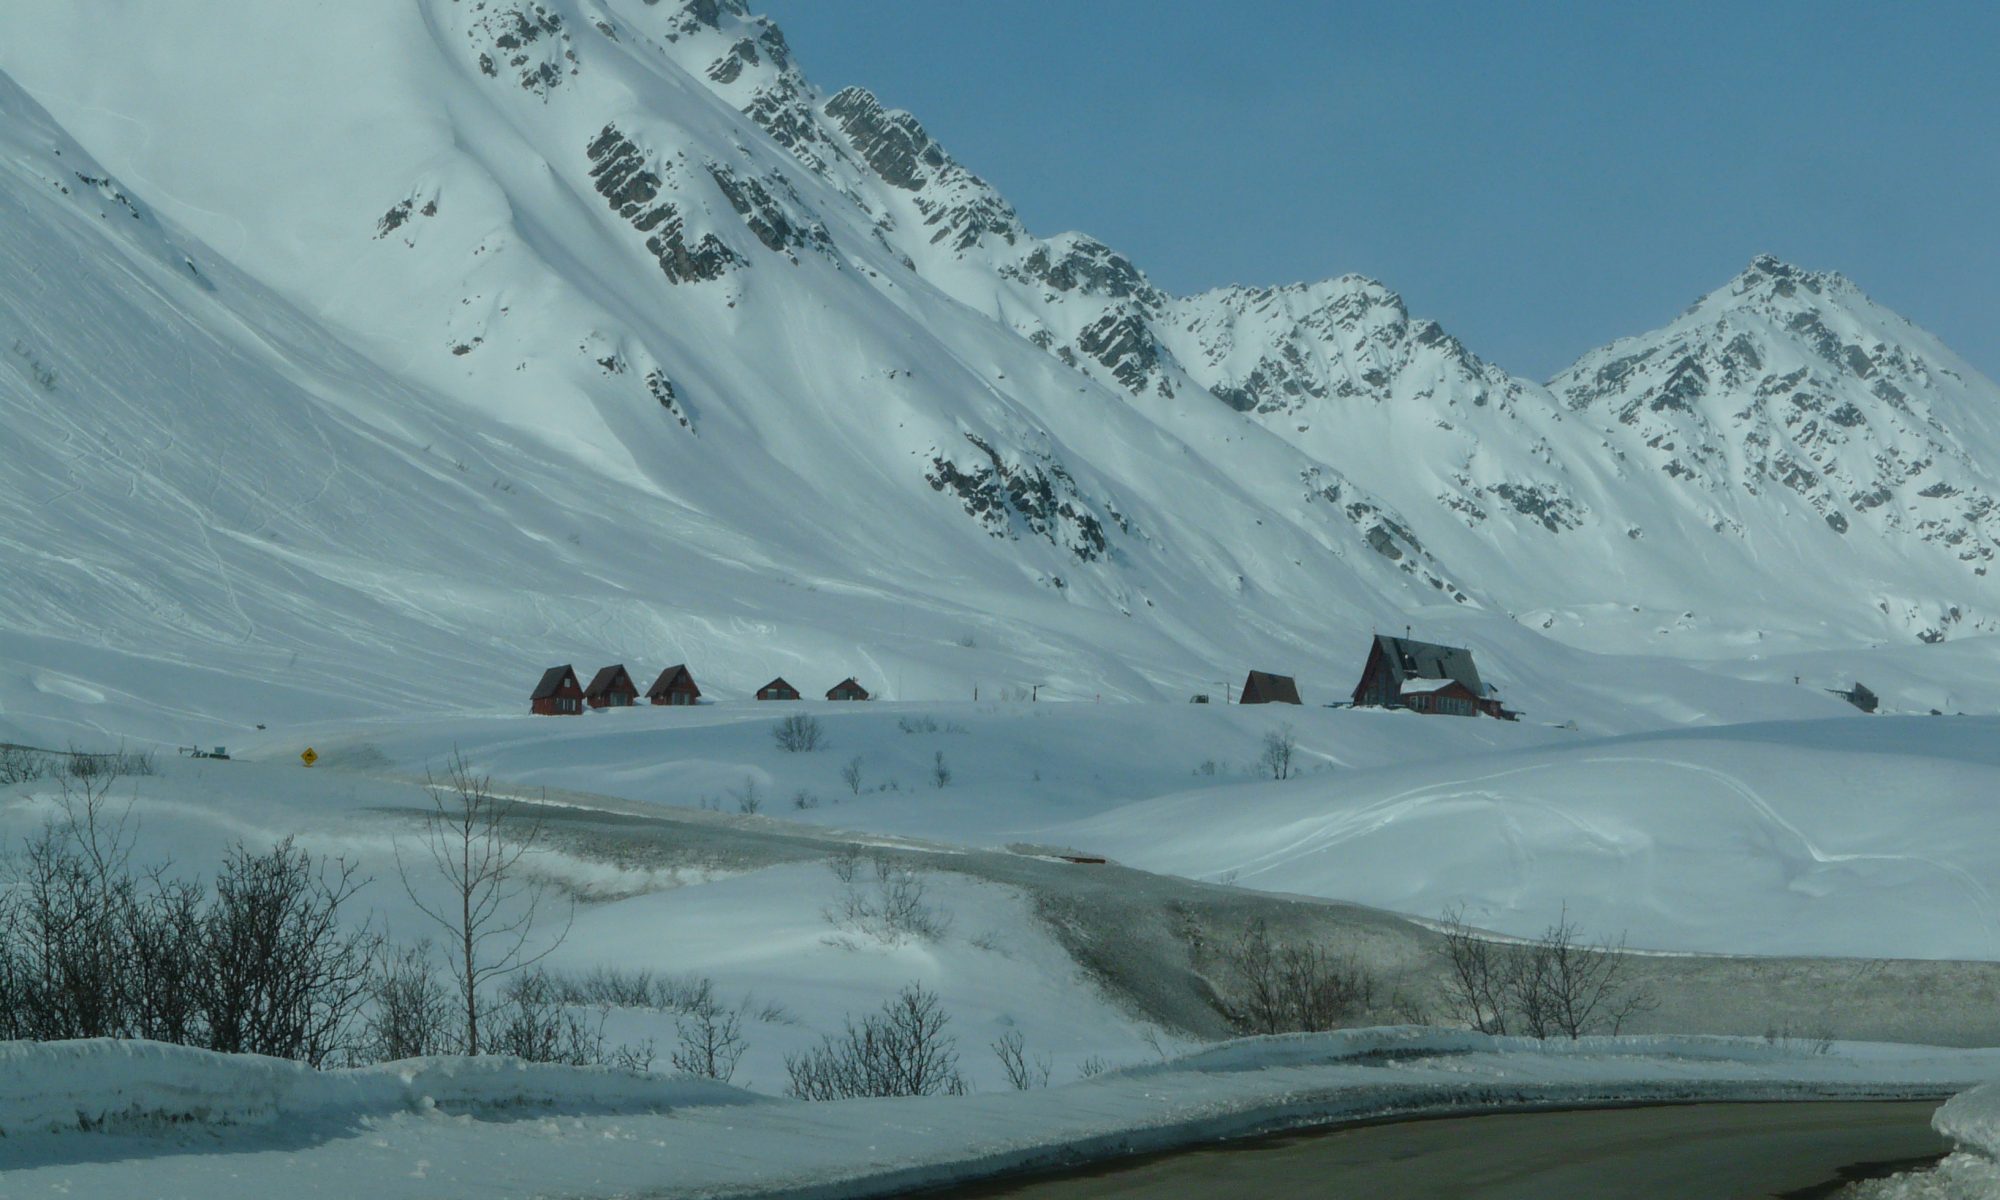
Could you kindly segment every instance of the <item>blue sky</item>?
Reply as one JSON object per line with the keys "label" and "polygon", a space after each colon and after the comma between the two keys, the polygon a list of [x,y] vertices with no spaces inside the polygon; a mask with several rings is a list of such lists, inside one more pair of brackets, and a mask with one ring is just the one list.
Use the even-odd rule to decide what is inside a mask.
{"label": "blue sky", "polygon": [[1544,378],[1596,344],[1658,326],[1766,250],[1805,267],[1836,270],[1947,342],[1990,376],[2000,377],[2000,4],[1311,3],[1306,0],[751,0],[784,29],[807,75],[828,92],[853,82],[914,113],[951,152],[1002,190],[1038,234],[1081,229],[1129,255],[1162,286],[1179,293],[1227,283],[1273,284],[1357,271],[1381,279],[1484,356],[1517,373]]}

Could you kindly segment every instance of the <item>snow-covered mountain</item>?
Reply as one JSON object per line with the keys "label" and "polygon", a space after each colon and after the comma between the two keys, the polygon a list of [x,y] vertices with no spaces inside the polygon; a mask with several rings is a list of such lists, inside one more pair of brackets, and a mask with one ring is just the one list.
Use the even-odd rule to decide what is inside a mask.
{"label": "snow-covered mountain", "polygon": [[[857,87],[827,94],[806,80],[776,27],[728,0],[382,0],[321,8],[224,0],[200,13],[20,0],[0,14],[0,310],[1,463],[0,699],[16,726],[137,729],[192,738],[204,722],[417,706],[514,707],[534,669],[553,661],[693,662],[716,694],[860,672],[886,696],[943,696],[1043,682],[1059,696],[1183,696],[1258,666],[1296,671],[1320,701],[1350,687],[1368,629],[1414,623],[1441,638],[1472,641],[1519,702],[1630,727],[1719,704],[1702,675],[1662,665],[1637,701],[1571,648],[1694,659],[1990,630],[1995,386],[1843,281],[1763,260],[1665,330],[1591,354],[1547,388],[1507,376],[1370,280],[1171,297],[1119,253],[1084,235],[1034,237],[1002,197],[902,114]],[[1781,716],[1810,701],[1757,693],[1740,703]]]}

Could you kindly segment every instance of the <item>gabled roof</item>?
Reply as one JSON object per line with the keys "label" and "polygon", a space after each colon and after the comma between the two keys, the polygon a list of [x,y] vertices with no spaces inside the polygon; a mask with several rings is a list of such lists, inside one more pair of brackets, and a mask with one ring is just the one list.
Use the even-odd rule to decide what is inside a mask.
{"label": "gabled roof", "polygon": [[1257,702],[1302,704],[1293,677],[1253,670],[1248,673],[1243,690],[1242,702]]}
{"label": "gabled roof", "polygon": [[855,678],[850,676],[828,690],[829,697],[844,690],[850,690],[866,696],[868,691],[860,685]]}
{"label": "gabled roof", "polygon": [[1457,681],[1477,697],[1485,697],[1490,693],[1481,681],[1469,649],[1377,634],[1375,642],[1382,651],[1392,677],[1400,690],[1406,680],[1415,678]]}
{"label": "gabled roof", "polygon": [[576,679],[571,664],[548,668],[545,672],[531,695],[531,700],[539,700],[553,697],[560,691],[566,680],[573,683]]}
{"label": "gabled roof", "polygon": [[603,695],[622,683],[624,690],[636,693],[636,688],[622,663],[601,668],[584,690],[587,697]]}
{"label": "gabled roof", "polygon": [[685,679],[686,689],[700,696],[700,690],[693,680],[685,664],[678,664],[663,670],[647,693],[649,697],[667,692],[675,689],[675,685]]}
{"label": "gabled roof", "polygon": [[775,690],[789,691],[796,693],[796,689],[781,677],[777,677],[757,690],[761,692]]}

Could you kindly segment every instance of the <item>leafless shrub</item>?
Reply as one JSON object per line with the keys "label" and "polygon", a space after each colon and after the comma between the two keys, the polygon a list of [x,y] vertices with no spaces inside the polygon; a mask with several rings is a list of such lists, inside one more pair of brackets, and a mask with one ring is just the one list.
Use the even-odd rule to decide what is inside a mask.
{"label": "leafless shrub", "polygon": [[936,942],[948,935],[953,920],[950,912],[929,902],[927,875],[886,855],[877,855],[872,861],[872,880],[866,886],[860,881],[857,862],[843,855],[830,860],[830,867],[844,887],[835,904],[823,910],[824,918],[833,926],[861,933],[889,945],[909,940]]}
{"label": "leafless shrub", "polygon": [[756,815],[762,808],[762,799],[754,776],[746,776],[742,789],[728,789],[731,796],[735,799],[738,812],[744,815]]}
{"label": "leafless shrub", "polygon": [[141,1037],[226,1051],[263,1053],[319,1064],[348,1053],[352,1022],[363,1000],[373,936],[342,924],[340,910],[362,884],[344,863],[325,864],[286,841],[259,855],[236,845],[209,893],[194,883],[169,879],[163,869],[136,878],[128,865],[134,834],[127,811],[113,815],[104,800],[113,775],[61,776],[61,812],[11,860],[0,896],[0,1036],[41,1040],[86,1037]]}
{"label": "leafless shrub", "polygon": [[49,773],[49,763],[46,755],[22,746],[8,744],[0,746],[0,787],[22,782],[31,782],[42,778]]}
{"label": "leafless shrub", "polygon": [[923,715],[913,718],[905,717],[899,718],[897,724],[899,729],[906,734],[929,733],[935,733],[939,731],[939,727],[935,719],[928,715]]}
{"label": "leafless shrub", "polygon": [[1222,949],[1241,996],[1240,1018],[1256,1033],[1323,1031],[1338,1028],[1372,1009],[1376,987],[1374,979],[1352,956],[1340,955],[1315,942],[1276,944],[1262,918],[1253,919],[1237,939]]}
{"label": "leafless shrub", "polygon": [[676,1072],[726,1082],[730,1080],[746,1047],[740,1031],[739,1013],[721,1005],[710,991],[675,1018],[677,1045],[670,1055],[670,1062]]}
{"label": "leafless shrub", "polygon": [[805,714],[794,714],[784,718],[773,727],[772,734],[777,746],[782,750],[795,753],[806,753],[818,751],[825,744],[822,726],[816,718]]}
{"label": "leafless shrub", "polygon": [[1025,1038],[1018,1030],[1010,1030],[990,1045],[1000,1063],[1012,1088],[1021,1091],[1048,1087],[1053,1062],[1046,1056],[1038,1056],[1031,1060],[1025,1055]]}
{"label": "leafless shrub", "polygon": [[829,870],[842,885],[852,885],[855,881],[858,873],[861,856],[859,849],[851,844],[842,847],[829,857],[828,862]]}
{"label": "leafless shrub", "polygon": [[934,761],[930,776],[930,780],[935,788],[942,789],[951,783],[953,775],[941,750],[934,753]]}
{"label": "leafless shrub", "polygon": [[936,994],[913,982],[858,1024],[850,1017],[842,1034],[824,1036],[820,1045],[800,1054],[786,1056],[790,1095],[806,1100],[832,1100],[859,1097],[915,1096],[965,1093],[966,1086],[957,1066],[956,1041],[944,1031],[950,1021]]}
{"label": "leafless shrub", "polygon": [[494,1007],[487,1051],[532,1061],[582,1066],[603,1064],[607,1061],[601,1014],[594,1023],[563,1002],[559,987],[538,967],[511,974],[502,986],[499,1004]]}
{"label": "leafless shrub", "polygon": [[431,944],[427,941],[411,946],[379,952],[371,985],[371,1007],[363,1030],[362,1057],[374,1061],[392,1061],[456,1051],[454,1031],[456,1020],[451,992],[435,969]]}
{"label": "leafless shrub", "polygon": [[819,800],[817,796],[803,789],[798,789],[792,799],[793,807],[797,810],[804,811],[814,809],[819,806]]}
{"label": "leafless shrub", "polygon": [[529,948],[537,924],[546,924],[545,886],[522,871],[522,859],[541,842],[545,830],[538,816],[524,815],[519,804],[492,792],[489,778],[475,774],[462,754],[454,752],[441,779],[427,772],[425,785],[433,807],[424,819],[423,845],[448,893],[449,903],[437,904],[418,888],[398,846],[395,854],[404,887],[417,908],[447,932],[448,959],[464,1014],[463,1049],[471,1055],[481,1052],[481,1009],[487,985],[534,964],[560,945],[574,916],[571,907],[561,933],[537,951]]}
{"label": "leafless shrub", "polygon": [[1275,781],[1287,780],[1294,772],[1294,764],[1298,743],[1294,727],[1288,723],[1275,730],[1266,732],[1263,738],[1258,764],[1261,771]]}
{"label": "leafless shrub", "polygon": [[843,783],[848,786],[852,794],[858,795],[862,786],[862,760],[861,756],[854,756],[841,768],[840,777]]}
{"label": "leafless shrub", "polygon": [[1518,1034],[1543,1039],[1558,1035],[1572,1039],[1601,1030],[1617,1035],[1630,1017],[1656,1009],[1658,1001],[1648,988],[1634,985],[1628,976],[1630,960],[1622,938],[1616,943],[1587,943],[1565,905],[1554,922],[1535,940],[1519,945],[1497,945],[1476,936],[1463,921],[1462,909],[1447,909],[1442,950],[1448,965],[1448,994],[1455,1016],[1481,1032]]}
{"label": "leafless shrub", "polygon": [[74,781],[115,779],[125,777],[156,775],[157,768],[151,752],[129,750],[123,747],[113,752],[86,752],[72,745],[57,761],[57,774]]}
{"label": "leafless shrub", "polygon": [[1768,1026],[1764,1036],[1767,1045],[1787,1053],[1802,1055],[1821,1056],[1829,1054],[1836,1040],[1831,1029],[1823,1024],[1811,1033],[1795,1029],[1789,1024]]}
{"label": "leafless shrub", "polygon": [[1115,1069],[1112,1063],[1101,1056],[1093,1054],[1087,1057],[1078,1064],[1078,1074],[1080,1078],[1087,1079],[1094,1078]]}
{"label": "leafless shrub", "polygon": [[287,839],[260,855],[236,845],[214,884],[214,898],[203,923],[206,969],[197,989],[207,1026],[206,1045],[215,1050],[299,1059],[316,1066],[347,1045],[350,1025],[368,991],[371,958],[380,941],[371,934],[342,927],[340,909],[366,881],[346,862],[321,863]]}

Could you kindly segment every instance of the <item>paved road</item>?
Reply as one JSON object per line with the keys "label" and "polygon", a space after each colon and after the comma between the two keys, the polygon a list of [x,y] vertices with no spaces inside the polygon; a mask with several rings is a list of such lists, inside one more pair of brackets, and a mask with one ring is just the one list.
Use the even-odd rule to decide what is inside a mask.
{"label": "paved road", "polygon": [[936,1200],[1116,1200],[1125,1196],[1150,1200],[1328,1200],[1339,1197],[1424,1200],[1720,1200],[1751,1197],[1808,1200],[1836,1195],[1844,1180],[1886,1172],[1886,1164],[1917,1165],[1944,1153],[1948,1145],[1928,1127],[1936,1102],[1718,1104],[1513,1114],[1401,1122],[1261,1139],[1112,1164],[1059,1178],[993,1183],[937,1195]]}

